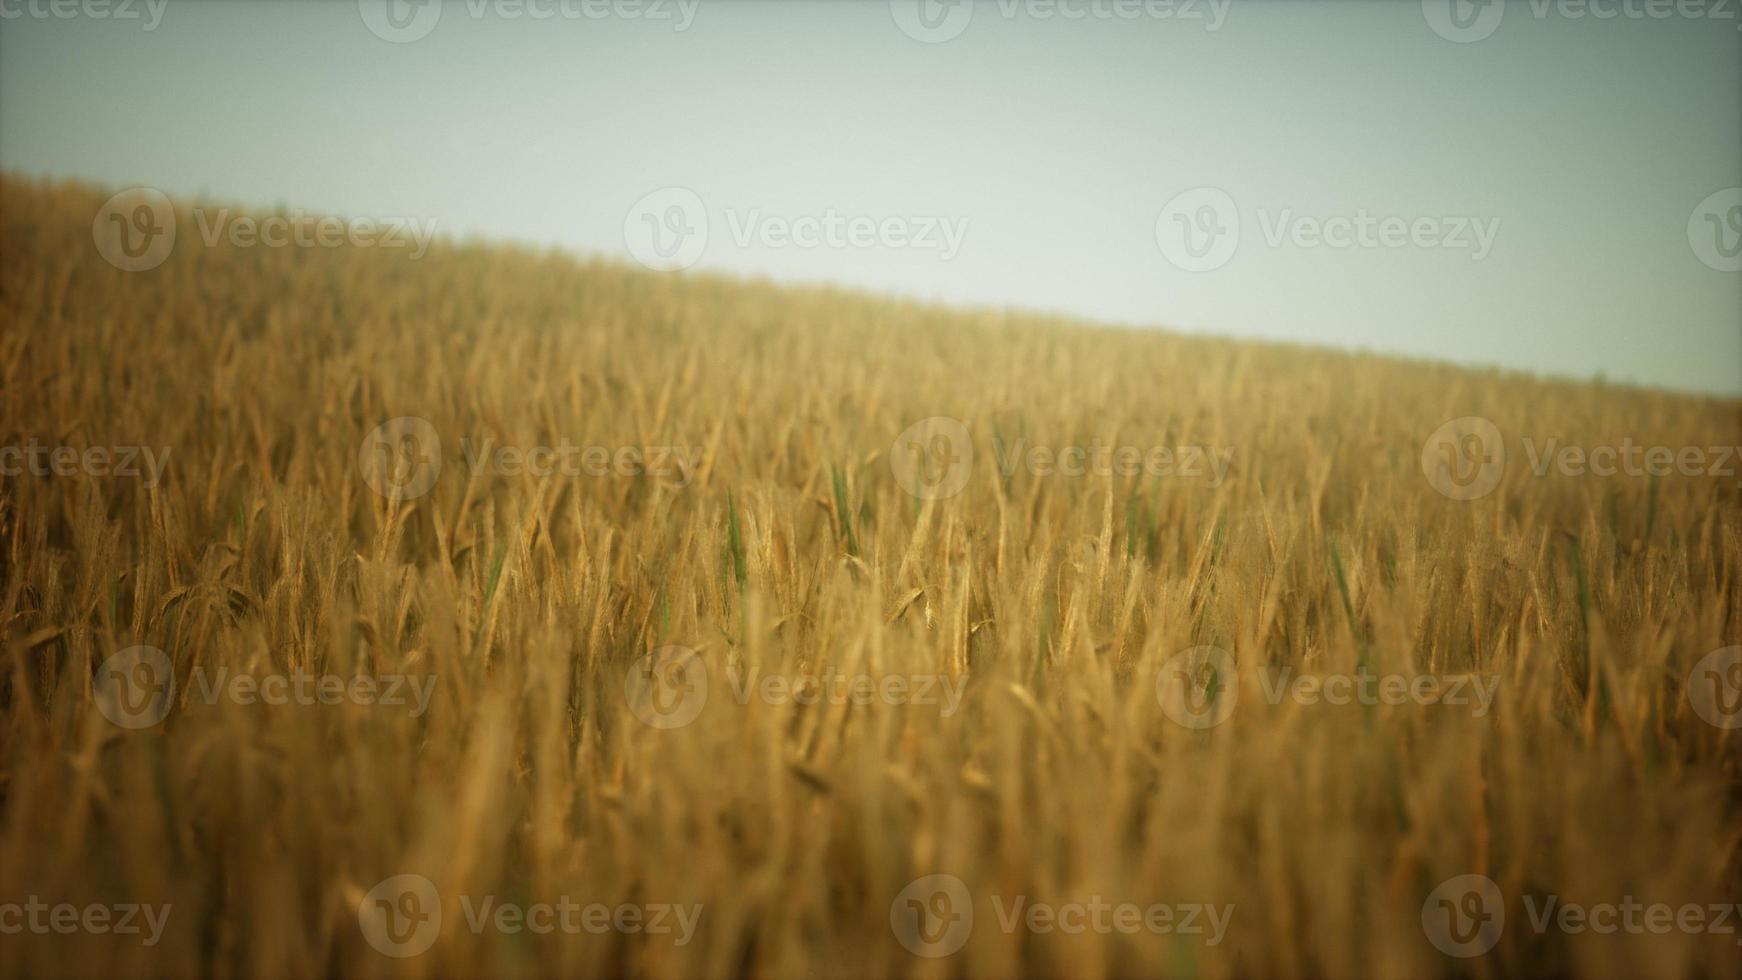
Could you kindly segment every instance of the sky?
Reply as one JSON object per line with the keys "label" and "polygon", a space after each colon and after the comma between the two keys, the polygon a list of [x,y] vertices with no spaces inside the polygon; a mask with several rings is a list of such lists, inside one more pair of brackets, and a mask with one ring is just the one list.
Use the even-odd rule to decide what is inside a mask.
{"label": "sky", "polygon": [[0,168],[223,201],[432,225],[442,234],[518,241],[668,268],[851,286],[949,303],[1063,312],[1097,321],[1352,348],[1704,393],[1742,394],[1742,8],[1735,0],[1304,1],[1288,0],[852,0],[807,3],[714,0],[0,0]]}

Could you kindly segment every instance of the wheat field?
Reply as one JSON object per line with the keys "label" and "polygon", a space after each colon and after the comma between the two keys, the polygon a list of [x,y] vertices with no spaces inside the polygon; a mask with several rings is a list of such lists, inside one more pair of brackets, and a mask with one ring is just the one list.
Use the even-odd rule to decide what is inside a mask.
{"label": "wheat field", "polygon": [[[1737,446],[1738,402],[1354,354],[1097,326],[992,310],[952,310],[842,291],[659,273],[505,245],[438,241],[418,260],[383,249],[207,246],[181,201],[174,254],[150,272],[118,270],[93,245],[93,217],[111,190],[10,176],[0,186],[0,427],[13,464],[0,479],[0,884],[0,974],[22,977],[884,977],[1742,976],[1742,950],[1713,912],[1742,900],[1742,738],[1699,700],[1709,654],[1742,643],[1742,476],[1537,473],[1523,445]],[[1506,435],[1507,462],[1491,492],[1463,500],[1434,482],[1423,447],[1445,422],[1476,415]],[[1474,874],[1493,885],[1504,913],[1471,956],[1448,954],[1434,936],[1440,884]],[[1545,897],[1584,908],[1627,901],[1704,910],[1709,928],[1537,928]],[[141,932],[55,928],[56,906],[141,904]],[[1329,699],[1330,677],[1401,677],[1409,696]],[[131,476],[90,447],[143,447]]]}

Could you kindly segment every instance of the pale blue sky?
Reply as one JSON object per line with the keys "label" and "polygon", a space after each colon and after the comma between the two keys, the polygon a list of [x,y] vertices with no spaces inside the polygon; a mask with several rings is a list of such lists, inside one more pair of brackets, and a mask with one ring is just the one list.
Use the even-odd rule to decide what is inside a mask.
{"label": "pale blue sky", "polygon": [[[1127,0],[1055,0],[1080,19],[1046,18],[1046,1],[986,0],[961,22],[947,4],[923,22],[882,0],[801,4],[720,0],[594,17],[596,0],[531,0],[557,15],[539,20],[496,0],[449,3],[421,40],[393,44],[371,31],[356,1],[232,3],[168,0],[150,31],[145,0],[131,0],[142,18],[39,16],[48,0],[0,0],[0,167],[242,202],[438,222],[438,228],[627,257],[625,216],[650,191],[683,186],[704,202],[710,231],[694,268],[799,281],[831,281],[936,300],[1065,311],[1100,320],[1387,351],[1696,391],[1742,393],[1742,275],[1703,263],[1694,240],[1709,234],[1723,264],[1742,229],[1725,199],[1710,220],[1695,211],[1712,193],[1742,185],[1742,32],[1734,3],[1697,17],[1576,16],[1543,1],[1507,4],[1499,22],[1448,21],[1417,2],[1254,2],[1116,7]],[[895,245],[803,248],[734,236],[747,221],[827,215],[967,222],[958,254]],[[1185,272],[1158,244],[1157,218],[1177,194],[1206,185],[1225,192],[1239,220],[1238,249],[1213,271]],[[1426,221],[1445,247],[1311,248],[1311,237],[1267,241],[1281,220],[1354,218],[1362,214]],[[1454,219],[1473,219],[1494,234],[1483,256]],[[1434,27],[1475,23],[1483,38],[1457,44]],[[901,26],[932,24],[950,40],[923,44]],[[1640,12],[1644,0],[1593,0],[1597,9]]]}

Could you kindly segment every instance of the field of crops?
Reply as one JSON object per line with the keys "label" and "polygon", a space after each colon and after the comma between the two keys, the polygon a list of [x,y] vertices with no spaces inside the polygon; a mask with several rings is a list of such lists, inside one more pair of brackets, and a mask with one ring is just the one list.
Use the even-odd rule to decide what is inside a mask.
{"label": "field of crops", "polygon": [[1742,976],[1742,676],[1742,464],[1717,451],[1742,442],[1737,402],[1412,362],[638,269],[515,248],[436,241],[420,258],[382,248],[208,245],[184,209],[171,255],[134,272],[105,259],[99,210],[112,190],[10,178],[0,194],[0,903],[0,973],[9,976],[757,976]]}

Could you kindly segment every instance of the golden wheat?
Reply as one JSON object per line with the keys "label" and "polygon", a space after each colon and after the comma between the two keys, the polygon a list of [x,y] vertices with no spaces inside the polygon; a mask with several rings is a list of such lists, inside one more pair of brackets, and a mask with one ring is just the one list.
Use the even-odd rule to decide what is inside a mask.
{"label": "golden wheat", "polygon": [[[1480,414],[1509,435],[1572,444],[1737,445],[1738,403],[1357,355],[1097,327],[996,311],[953,311],[842,292],[649,273],[530,250],[439,242],[422,260],[363,248],[243,248],[186,237],[159,269],[130,274],[105,263],[91,241],[101,190],[8,178],[0,188],[0,443],[166,449],[161,478],[27,470],[0,476],[0,902],[168,904],[160,937],[25,930],[0,937],[5,976],[1154,976],[1742,976],[1735,934],[1533,930],[1524,898],[1709,905],[1742,899],[1739,736],[1700,718],[1687,688],[1696,661],[1741,639],[1742,518],[1735,478],[1538,475],[1519,459],[1481,500],[1450,500],[1422,472],[1422,442],[1446,420]],[[1487,711],[1430,702],[1332,704],[1266,694],[1279,674],[1474,677],[1495,691]],[[1491,953],[1455,959],[1424,936],[1423,905],[1442,880],[1487,875],[1505,897],[1506,926]],[[1147,928],[1067,931],[1008,915],[1021,902],[1232,907],[1223,935]],[[623,924],[542,934],[474,921],[484,902],[700,908],[690,935]],[[934,874],[964,882],[976,921],[951,956],[915,956],[891,923],[908,882]],[[413,873],[432,882],[444,912],[428,953],[385,956],[362,927],[378,882]],[[164,719],[132,731],[103,716],[100,665],[136,645],[162,650],[174,672]],[[372,490],[370,433],[395,418],[427,419],[441,468],[425,494]],[[1208,448],[1227,472],[1068,475],[1029,452],[1073,447]],[[1227,720],[1193,729],[1167,713],[1168,665],[1193,647],[1223,650],[1234,667],[1213,677]],[[952,465],[897,436],[931,418],[960,420],[973,455],[959,493],[922,500],[902,468]],[[210,692],[215,682],[355,676],[407,678],[406,699],[309,694],[278,704]],[[632,695],[666,679],[708,689],[688,724],[648,725]],[[535,472],[523,449],[568,446],[602,450],[567,472]],[[843,697],[837,680],[913,686]],[[682,452],[652,467],[649,446]]]}

